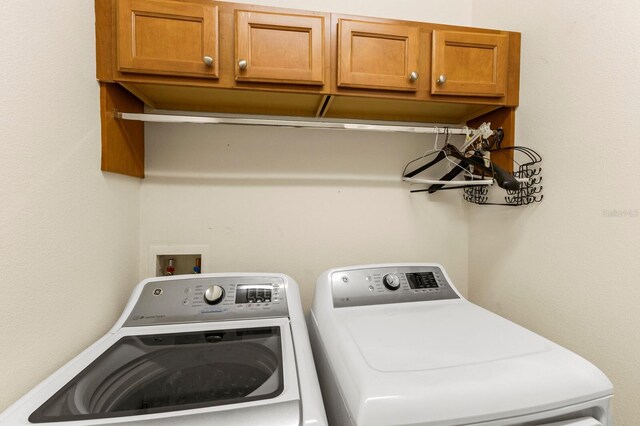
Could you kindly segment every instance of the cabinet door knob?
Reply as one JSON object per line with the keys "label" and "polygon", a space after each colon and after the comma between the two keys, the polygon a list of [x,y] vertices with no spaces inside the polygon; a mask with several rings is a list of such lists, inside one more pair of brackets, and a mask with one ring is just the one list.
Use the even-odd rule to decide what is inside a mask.
{"label": "cabinet door knob", "polygon": [[247,66],[248,65],[246,60],[243,59],[239,61],[238,64],[240,70],[246,70]]}
{"label": "cabinet door knob", "polygon": [[419,73],[415,71],[412,71],[409,76],[409,80],[413,82],[417,81],[419,77]]}
{"label": "cabinet door knob", "polygon": [[447,79],[445,75],[443,75],[445,74],[441,75],[437,78],[436,83],[439,85],[443,85],[446,81]]}
{"label": "cabinet door knob", "polygon": [[213,58],[210,56],[204,56],[203,58],[203,62],[209,67],[213,65]]}

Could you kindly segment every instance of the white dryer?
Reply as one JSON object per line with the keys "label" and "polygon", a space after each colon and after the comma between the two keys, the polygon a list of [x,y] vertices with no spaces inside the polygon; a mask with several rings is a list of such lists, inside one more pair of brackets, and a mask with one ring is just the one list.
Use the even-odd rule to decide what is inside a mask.
{"label": "white dryer", "polygon": [[454,425],[500,426],[515,425],[611,426],[610,402],[612,395],[612,384],[602,372],[583,358],[511,322],[465,300],[454,287],[442,266],[435,264],[385,264],[340,268],[327,271],[318,278],[311,316],[310,335],[329,423],[336,426],[421,425],[449,426]]}
{"label": "white dryer", "polygon": [[122,315],[110,332],[64,366],[0,415],[1,425],[53,424],[76,425],[132,424],[147,425],[325,425],[326,421],[296,282],[285,274],[208,274],[147,279],[136,287]]}

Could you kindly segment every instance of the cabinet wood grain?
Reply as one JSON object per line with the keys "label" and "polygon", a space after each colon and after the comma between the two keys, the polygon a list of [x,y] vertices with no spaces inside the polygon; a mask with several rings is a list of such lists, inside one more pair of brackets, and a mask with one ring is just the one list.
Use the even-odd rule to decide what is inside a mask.
{"label": "cabinet wood grain", "polygon": [[219,64],[218,51],[218,17],[217,6],[161,0],[119,0],[117,15],[117,32],[118,70],[135,73],[178,75],[214,78],[218,77]]}
{"label": "cabinet wood grain", "polygon": [[[349,119],[479,124],[483,120],[504,128],[508,137],[505,143],[513,143],[515,109],[519,104],[520,34],[515,32],[290,9],[211,0],[94,0],[96,16],[96,75],[102,86],[103,152],[103,170],[137,176],[144,175],[143,125],[114,119],[114,110],[153,108],[173,110]],[[447,77],[441,85],[435,82],[441,74]]]}
{"label": "cabinet wood grain", "polygon": [[235,63],[235,75],[237,81],[248,81],[319,85],[324,85],[325,45],[325,17],[316,15],[303,15],[237,10],[235,14],[236,30]]}
{"label": "cabinet wood grain", "polygon": [[470,32],[433,30],[433,34],[431,94],[451,95],[502,97],[506,96],[506,90],[508,66],[508,49],[509,43],[507,34],[487,34]]}
{"label": "cabinet wood grain", "polygon": [[410,78],[411,73],[415,72],[418,77],[419,34],[419,28],[410,24],[400,25],[344,19],[339,19],[338,24],[338,87],[375,88],[385,90],[418,91],[417,79]]}
{"label": "cabinet wood grain", "polygon": [[144,178],[144,122],[117,120],[114,115],[115,111],[140,113],[144,111],[144,104],[125,89],[114,83],[100,83],[100,92],[101,132],[102,144],[101,167],[103,171]]}

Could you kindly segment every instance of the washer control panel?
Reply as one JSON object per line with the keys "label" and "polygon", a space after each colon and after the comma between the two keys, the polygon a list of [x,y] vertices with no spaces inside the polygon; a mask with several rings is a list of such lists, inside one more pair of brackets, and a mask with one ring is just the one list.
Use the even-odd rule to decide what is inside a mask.
{"label": "washer control panel", "polygon": [[245,319],[272,317],[288,317],[288,311],[284,279],[277,277],[186,277],[182,279],[151,281],[144,286],[131,314],[123,326],[136,326]]}
{"label": "washer control panel", "polygon": [[331,277],[333,303],[335,308],[369,305],[451,299],[458,299],[459,297],[453,289],[440,268],[433,266],[400,266],[396,267],[388,267],[346,270],[334,272]]}

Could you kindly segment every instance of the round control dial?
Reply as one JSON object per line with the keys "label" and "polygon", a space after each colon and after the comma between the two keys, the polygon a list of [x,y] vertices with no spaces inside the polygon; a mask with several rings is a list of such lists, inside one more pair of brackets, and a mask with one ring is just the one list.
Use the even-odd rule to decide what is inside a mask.
{"label": "round control dial", "polygon": [[383,283],[386,288],[393,291],[397,290],[400,286],[400,281],[399,277],[395,274],[390,273],[392,274],[387,274],[383,276]]}
{"label": "round control dial", "polygon": [[204,300],[207,304],[212,305],[217,304],[221,302],[225,295],[225,291],[222,287],[217,285],[213,285],[208,288],[205,292],[204,296]]}

